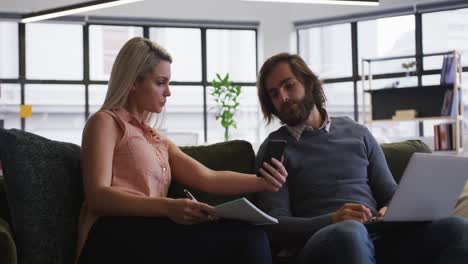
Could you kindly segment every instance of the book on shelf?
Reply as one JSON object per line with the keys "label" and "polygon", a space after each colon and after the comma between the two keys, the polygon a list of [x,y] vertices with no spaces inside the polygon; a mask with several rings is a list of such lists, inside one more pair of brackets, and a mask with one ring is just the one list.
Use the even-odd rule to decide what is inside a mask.
{"label": "book on shelf", "polygon": [[435,125],[433,126],[434,130],[434,150],[436,151],[440,150],[440,141],[439,136],[440,132],[439,130],[440,126],[439,125]]}
{"label": "book on shelf", "polygon": [[[441,151],[448,150],[456,150],[457,148],[456,141],[456,137],[457,133],[454,122],[450,123],[445,123],[439,124],[434,126],[434,151],[443,150]],[[459,128],[459,140],[460,148],[464,147],[463,146],[463,123],[460,119]]]}
{"label": "book on shelf", "polygon": [[[453,87],[452,89],[447,88],[444,94],[444,98],[443,100],[441,112],[441,116],[455,116],[456,114],[456,105],[454,101],[454,91]],[[458,101],[459,113],[461,113],[461,104],[462,90],[460,86],[458,89]]]}
{"label": "book on shelf", "polygon": [[444,96],[443,102],[442,104],[441,115],[444,116],[448,116],[449,114],[451,102],[453,98],[453,90],[449,89],[446,89]]}
{"label": "book on shelf", "polygon": [[445,124],[440,124],[439,130],[440,150],[450,150],[449,145],[449,141],[448,126],[444,123]]}
{"label": "book on shelf", "polygon": [[[442,65],[441,74],[440,84],[443,86],[450,85],[454,84],[454,72],[460,70],[461,66],[461,61],[460,56],[456,56],[456,61],[451,53],[450,55],[446,55],[444,56]],[[457,65],[457,69],[455,69],[455,61]]]}
{"label": "book on shelf", "polygon": [[448,148],[449,150],[453,150],[456,149],[455,134],[456,136],[455,131],[456,133],[454,125],[448,124],[447,123],[448,140]]}
{"label": "book on shelf", "polygon": [[[445,89],[445,91],[441,111],[441,116],[456,116],[456,105],[457,105],[454,101],[454,75],[457,71],[461,69],[461,63],[460,56],[454,57],[452,54],[443,56],[443,61],[441,71],[440,86]],[[462,96],[460,86],[458,89],[458,107],[461,108],[461,98]],[[455,69],[455,61],[457,65],[457,69]],[[459,113],[462,111],[459,109]]]}
{"label": "book on shelf", "polygon": [[444,56],[442,60],[441,74],[440,77],[440,83],[442,86],[445,82],[445,78],[447,69],[447,60],[448,60],[447,56]]}
{"label": "book on shelf", "polygon": [[451,107],[450,116],[455,116],[456,114],[456,108],[454,107],[458,106],[458,113],[461,113],[462,109],[462,104],[461,100],[462,96],[462,90],[460,86],[458,89],[458,104],[455,103],[453,97],[454,99],[454,93],[452,96]]}

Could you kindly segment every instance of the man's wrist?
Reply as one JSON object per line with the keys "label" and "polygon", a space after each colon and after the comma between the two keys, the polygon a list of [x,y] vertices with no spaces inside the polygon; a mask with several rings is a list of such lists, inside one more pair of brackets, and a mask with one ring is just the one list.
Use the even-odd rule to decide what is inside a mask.
{"label": "man's wrist", "polygon": [[336,213],[332,213],[330,216],[330,219],[332,224],[336,223],[335,218]]}

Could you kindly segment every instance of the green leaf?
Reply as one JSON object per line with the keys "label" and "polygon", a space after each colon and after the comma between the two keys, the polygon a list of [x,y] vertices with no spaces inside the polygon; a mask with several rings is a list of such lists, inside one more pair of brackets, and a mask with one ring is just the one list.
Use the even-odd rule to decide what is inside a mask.
{"label": "green leaf", "polygon": [[237,124],[234,118],[236,111],[240,104],[239,101],[239,97],[241,93],[241,85],[232,85],[232,81],[229,79],[230,77],[229,73],[226,73],[223,77],[218,73],[216,73],[216,77],[212,82],[211,96],[213,96],[216,104],[215,108],[217,109],[216,120],[220,120],[221,125],[225,128],[225,139],[227,139],[230,126],[231,128],[237,128]]}

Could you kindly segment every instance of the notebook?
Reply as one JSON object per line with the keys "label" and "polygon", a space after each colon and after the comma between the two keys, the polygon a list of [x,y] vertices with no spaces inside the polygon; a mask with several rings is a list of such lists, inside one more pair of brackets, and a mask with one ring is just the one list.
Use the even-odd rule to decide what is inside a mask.
{"label": "notebook", "polygon": [[277,219],[268,215],[258,208],[248,200],[245,198],[241,198],[216,206],[216,216],[223,218],[233,219],[246,221],[256,225],[275,224],[279,223]]}

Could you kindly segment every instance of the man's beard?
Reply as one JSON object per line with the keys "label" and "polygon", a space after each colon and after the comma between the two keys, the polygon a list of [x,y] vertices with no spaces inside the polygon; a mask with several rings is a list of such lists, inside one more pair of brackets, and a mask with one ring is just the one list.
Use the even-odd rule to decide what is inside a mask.
{"label": "man's beard", "polygon": [[279,119],[284,123],[290,126],[296,126],[305,122],[308,118],[311,112],[315,105],[315,101],[312,92],[307,91],[303,99],[298,100],[294,99],[291,99],[282,103],[278,115]]}

